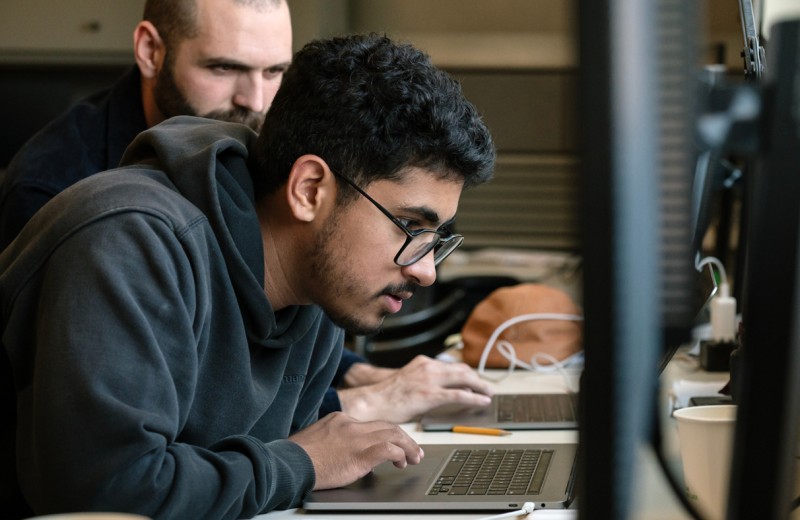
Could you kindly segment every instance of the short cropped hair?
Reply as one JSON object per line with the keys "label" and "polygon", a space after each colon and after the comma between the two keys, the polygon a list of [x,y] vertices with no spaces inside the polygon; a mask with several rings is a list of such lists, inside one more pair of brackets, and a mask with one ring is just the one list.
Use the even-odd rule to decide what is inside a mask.
{"label": "short cropped hair", "polygon": [[[174,47],[184,40],[196,37],[199,31],[197,24],[197,0],[146,0],[144,8],[143,20],[151,22],[158,31],[167,48]],[[249,6],[259,9],[280,6],[284,0],[230,0],[234,3]]]}
{"label": "short cropped hair", "polygon": [[408,167],[425,168],[444,178],[463,179],[465,188],[480,184],[491,179],[495,158],[495,150],[490,133],[474,106],[463,95],[459,83],[432,64],[428,56],[409,44],[395,42],[384,35],[372,33],[311,41],[296,54],[268,111],[255,150],[254,182],[257,200],[275,191],[286,182],[293,163],[303,154],[313,154],[323,158],[332,170],[364,187],[379,179],[398,179]]}

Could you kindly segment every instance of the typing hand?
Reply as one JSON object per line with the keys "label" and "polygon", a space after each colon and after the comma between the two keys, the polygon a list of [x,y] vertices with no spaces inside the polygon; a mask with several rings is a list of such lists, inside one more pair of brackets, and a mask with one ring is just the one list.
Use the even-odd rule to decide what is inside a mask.
{"label": "typing hand", "polygon": [[490,385],[479,377],[468,365],[461,363],[446,363],[424,356],[418,356],[400,369],[385,369],[363,364],[355,364],[345,376],[345,381],[355,387],[339,390],[338,394],[345,413],[360,420],[384,420],[398,423],[407,422],[430,410],[449,403],[454,403],[475,406],[489,405],[492,392]]}
{"label": "typing hand", "polygon": [[418,464],[424,455],[423,451],[411,437],[397,425],[382,421],[360,422],[342,413],[337,412],[327,415],[307,428],[288,438],[304,449],[312,460],[316,476],[315,490],[327,489],[344,486],[366,475],[375,467],[383,462],[390,461],[398,468],[403,468],[410,464]]}

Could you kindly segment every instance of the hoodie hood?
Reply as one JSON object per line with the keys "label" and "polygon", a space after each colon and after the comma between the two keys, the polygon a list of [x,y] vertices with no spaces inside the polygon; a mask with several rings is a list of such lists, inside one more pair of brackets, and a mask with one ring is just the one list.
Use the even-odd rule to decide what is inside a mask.
{"label": "hoodie hood", "polygon": [[263,243],[254,204],[254,191],[248,164],[249,149],[255,144],[257,134],[244,125],[188,116],[180,116],[168,120],[140,134],[127,149],[121,161],[121,166],[148,165],[165,173],[180,194],[201,210],[206,215],[221,248],[252,341],[274,347],[285,346],[307,333],[321,311],[315,306],[293,306],[275,313],[265,295]]}

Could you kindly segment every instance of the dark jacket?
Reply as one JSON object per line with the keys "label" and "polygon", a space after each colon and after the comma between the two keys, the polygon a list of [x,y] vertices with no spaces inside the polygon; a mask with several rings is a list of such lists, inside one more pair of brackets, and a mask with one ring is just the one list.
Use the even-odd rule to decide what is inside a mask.
{"label": "dark jacket", "polygon": [[78,102],[32,137],[16,154],[0,178],[0,250],[4,249],[14,238],[35,212],[57,194],[76,182],[98,172],[117,167],[126,148],[139,133],[147,128],[141,97],[140,74],[135,65],[111,89],[97,93]]}
{"label": "dark jacket", "polygon": [[181,116],[139,135],[123,162],[135,164],[93,176],[69,188],[40,210],[0,257],[0,327],[3,349],[0,365],[3,463],[0,504],[19,515],[75,510],[133,511],[155,518],[248,518],[266,510],[297,506],[314,484],[313,466],[305,451],[285,437],[317,420],[318,406],[336,370],[344,335],[317,306],[296,306],[275,313],[265,295],[263,252],[246,157],[256,135],[244,126]]}
{"label": "dark jacket", "polygon": [[[12,241],[36,211],[56,195],[74,183],[96,173],[117,167],[127,147],[139,133],[147,129],[141,97],[141,80],[138,68],[134,66],[110,88],[80,101],[34,136],[15,156],[4,173],[0,173],[0,252]],[[367,361],[348,350],[344,350],[337,373],[320,409],[320,416],[342,409],[335,388],[340,386],[344,375],[354,363]]]}

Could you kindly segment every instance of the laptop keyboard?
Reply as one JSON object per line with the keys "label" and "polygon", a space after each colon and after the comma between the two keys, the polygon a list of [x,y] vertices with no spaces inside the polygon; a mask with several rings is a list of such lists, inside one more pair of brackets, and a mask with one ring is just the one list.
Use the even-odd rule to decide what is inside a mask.
{"label": "laptop keyboard", "polygon": [[497,418],[498,422],[512,422],[516,423],[537,422],[553,422],[576,421],[577,399],[577,394],[538,394],[504,395],[498,395]]}
{"label": "laptop keyboard", "polygon": [[554,450],[507,448],[509,449],[465,449],[455,450],[428,493],[428,495],[533,495],[541,493],[546,473],[554,454]]}

